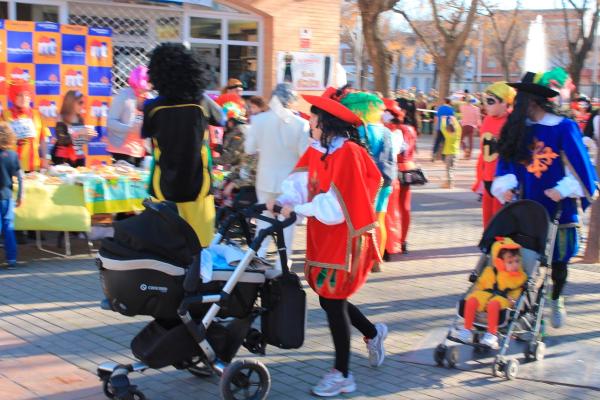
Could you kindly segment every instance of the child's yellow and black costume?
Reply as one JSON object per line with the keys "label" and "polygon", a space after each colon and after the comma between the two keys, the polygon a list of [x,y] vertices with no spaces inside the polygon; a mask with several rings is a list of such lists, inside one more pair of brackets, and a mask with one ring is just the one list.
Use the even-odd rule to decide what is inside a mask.
{"label": "child's yellow and black costume", "polygon": [[153,51],[149,67],[150,80],[159,94],[157,98],[147,101],[144,107],[143,137],[152,139],[154,160],[150,185],[150,194],[159,200],[168,200],[176,203],[179,213],[194,229],[202,245],[208,246],[213,236],[215,211],[213,197],[209,192],[211,184],[210,180],[208,151],[205,141],[208,125],[221,122],[213,121],[220,111],[216,113],[211,110],[208,101],[203,94],[203,83],[201,79],[201,64],[191,52],[182,45],[168,43],[160,45]]}
{"label": "child's yellow and black costume", "polygon": [[512,249],[517,250],[522,247],[509,238],[500,238],[492,245],[491,254],[492,262],[493,266],[486,266],[475,284],[474,290],[466,299],[476,298],[479,304],[477,311],[481,312],[486,311],[486,307],[489,302],[499,301],[501,309],[506,309],[511,305],[509,299],[516,300],[522,293],[524,284],[527,280],[527,274],[524,272],[522,264],[517,271],[511,272],[506,271],[503,260],[499,258],[499,254],[502,249]]}

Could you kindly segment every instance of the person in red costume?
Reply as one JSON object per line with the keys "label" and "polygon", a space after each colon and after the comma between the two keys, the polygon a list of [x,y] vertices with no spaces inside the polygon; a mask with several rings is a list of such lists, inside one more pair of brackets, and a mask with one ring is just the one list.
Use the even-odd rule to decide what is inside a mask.
{"label": "person in red costume", "polygon": [[473,186],[473,191],[476,191],[483,184],[482,209],[484,229],[486,227],[493,216],[502,206],[500,202],[490,193],[491,186],[495,176],[498,157],[497,143],[500,136],[500,132],[508,117],[509,113],[509,109],[513,102],[516,95],[516,91],[504,82],[495,82],[486,88],[484,96],[484,104],[486,115],[480,129],[481,149],[477,164],[477,180]]}
{"label": "person in red costume", "polygon": [[31,104],[34,94],[34,90],[30,82],[23,80],[10,81],[8,87],[8,97],[11,103],[11,107],[4,114],[4,118],[10,125],[16,136],[17,142],[17,146],[16,150],[20,161],[21,167],[24,172],[33,172],[47,167],[47,145],[46,140],[50,135],[50,131],[44,124],[40,113],[36,110],[31,108]]}
{"label": "person in red costume", "polygon": [[[387,336],[387,326],[381,323],[373,324],[347,299],[364,284],[370,271],[380,258],[375,236],[377,221],[374,208],[375,199],[382,181],[379,170],[360,140],[357,127],[363,122],[348,109],[330,97],[304,95],[304,99],[312,105],[310,123],[312,142],[289,177],[284,180],[277,202],[283,206],[281,214],[288,217],[292,211],[308,218],[305,276],[310,286],[319,296],[320,304],[326,313],[335,348],[335,360],[334,369],[325,375],[311,391],[318,396],[328,397],[356,391],[356,384],[349,370],[351,324],[363,334],[369,355],[369,363],[375,367],[381,365],[385,356],[384,341]],[[272,212],[275,201],[268,201],[267,208]]]}
{"label": "person in red costume", "polygon": [[[387,239],[384,260],[389,260],[391,254],[407,253],[407,236],[410,224],[411,198],[410,185],[401,185],[397,179],[393,184],[393,190],[388,205],[386,216]],[[383,117],[385,125],[395,135],[399,135],[401,145],[399,153],[397,157],[398,169],[399,174],[416,168],[414,161],[414,154],[416,151],[417,133],[414,127],[404,123],[404,112],[393,99],[384,99],[384,103],[386,109]]]}

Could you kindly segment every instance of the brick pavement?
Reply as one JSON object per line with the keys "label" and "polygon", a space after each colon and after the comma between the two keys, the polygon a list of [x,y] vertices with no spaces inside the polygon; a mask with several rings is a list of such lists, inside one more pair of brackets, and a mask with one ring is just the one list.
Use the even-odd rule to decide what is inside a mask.
{"label": "brick pavement", "polygon": [[[422,149],[421,160],[432,183],[415,191],[413,221],[409,238],[410,254],[399,256],[385,266],[382,273],[372,275],[368,283],[352,300],[374,321],[384,321],[391,327],[387,343],[388,357],[380,369],[369,368],[364,345],[356,331],[353,336],[351,366],[358,383],[358,391],[348,398],[418,399],[587,399],[600,397],[600,392],[589,389],[522,380],[510,381],[492,377],[487,368],[482,372],[454,370],[407,362],[406,357],[432,330],[447,327],[454,312],[455,303],[468,287],[467,276],[478,258],[476,246],[480,233],[479,204],[470,190],[474,160],[458,162],[457,189],[441,191],[438,187],[444,174],[443,165],[427,163],[428,153]],[[133,362],[128,346],[131,339],[143,326],[147,318],[129,318],[98,309],[98,301],[102,297],[96,269],[92,260],[84,256],[73,260],[50,258],[29,262],[21,270],[0,272],[0,399],[102,399],[100,386],[94,375],[96,365],[102,361]],[[324,316],[313,293],[308,289],[309,309],[307,338],[303,349],[288,351],[268,347],[268,355],[260,359],[269,367],[273,381],[271,399],[310,399],[309,389],[332,364],[332,345]],[[577,265],[571,269],[568,302],[570,314],[569,325],[560,331],[548,331],[553,338],[574,341],[580,346],[598,346],[600,342],[600,317],[597,306],[600,295],[599,266]],[[184,371],[167,368],[160,371],[148,371],[142,375],[132,375],[133,382],[152,400],[171,399],[218,399],[218,382],[217,378],[199,379]],[[301,270],[303,228],[296,237],[295,269]],[[41,255],[28,246],[28,259],[39,259]],[[255,357],[242,350],[239,357]]]}

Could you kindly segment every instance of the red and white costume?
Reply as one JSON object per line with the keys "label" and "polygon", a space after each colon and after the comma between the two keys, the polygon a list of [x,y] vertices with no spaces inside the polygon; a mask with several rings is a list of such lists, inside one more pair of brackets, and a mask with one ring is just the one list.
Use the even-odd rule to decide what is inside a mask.
{"label": "red and white costume", "polygon": [[368,274],[376,262],[380,261],[375,238],[377,220],[373,206],[382,179],[379,170],[366,150],[357,144],[341,137],[335,137],[329,147],[328,154],[323,161],[323,156],[326,151],[317,141],[313,142],[299,161],[291,175],[283,182],[282,189],[283,194],[278,199],[282,205],[294,206],[295,212],[308,217],[305,274],[307,281],[316,293],[323,297],[331,299],[347,299],[365,283]]}

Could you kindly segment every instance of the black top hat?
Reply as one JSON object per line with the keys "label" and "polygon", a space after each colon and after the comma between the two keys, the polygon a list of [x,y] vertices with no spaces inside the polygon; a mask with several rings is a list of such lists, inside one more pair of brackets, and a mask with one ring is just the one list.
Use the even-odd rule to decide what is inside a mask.
{"label": "black top hat", "polygon": [[546,98],[551,98],[556,97],[560,93],[550,88],[539,84],[534,83],[534,79],[536,74],[528,71],[522,78],[521,82],[515,83],[508,83],[508,85],[513,87],[519,91],[528,93]]}

